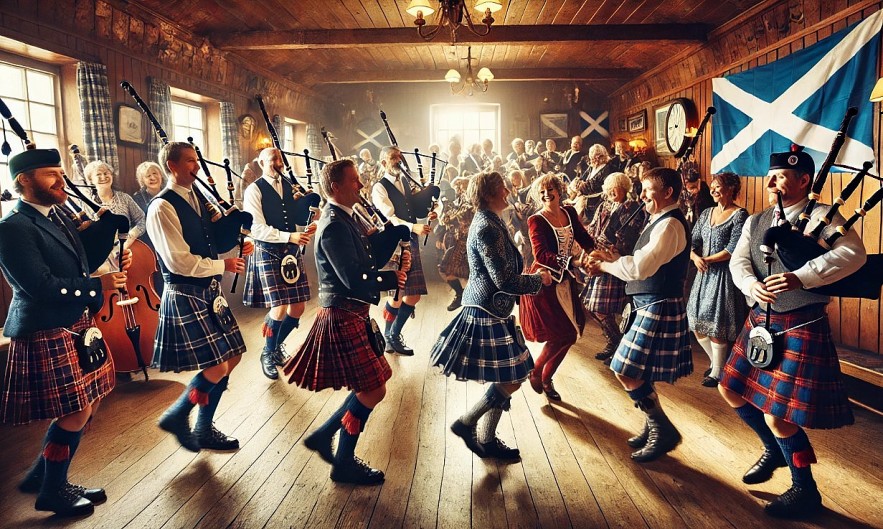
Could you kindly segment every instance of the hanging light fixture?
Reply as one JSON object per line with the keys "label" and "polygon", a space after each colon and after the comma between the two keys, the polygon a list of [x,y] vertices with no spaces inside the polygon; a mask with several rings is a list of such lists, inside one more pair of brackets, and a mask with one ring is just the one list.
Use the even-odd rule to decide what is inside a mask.
{"label": "hanging light fixture", "polygon": [[[423,39],[428,41],[433,39],[442,27],[448,27],[451,32],[451,44],[456,43],[458,29],[464,26],[476,36],[483,36],[487,35],[494,20],[491,14],[503,8],[501,0],[476,0],[474,8],[477,12],[485,14],[481,22],[484,26],[483,30],[475,25],[463,0],[411,0],[406,10],[411,15],[417,18],[413,24],[417,25],[418,33]],[[424,30],[426,23],[424,16],[429,16],[438,11],[434,27]],[[432,4],[438,4],[435,8]]]}
{"label": "hanging light fixture", "polygon": [[467,56],[467,65],[465,78],[455,69],[450,69],[445,75],[445,81],[449,82],[451,87],[451,91],[453,95],[463,93],[468,96],[472,96],[475,91],[487,92],[489,82],[495,78],[489,68],[485,67],[480,68],[477,74],[473,73],[471,51],[469,46]]}

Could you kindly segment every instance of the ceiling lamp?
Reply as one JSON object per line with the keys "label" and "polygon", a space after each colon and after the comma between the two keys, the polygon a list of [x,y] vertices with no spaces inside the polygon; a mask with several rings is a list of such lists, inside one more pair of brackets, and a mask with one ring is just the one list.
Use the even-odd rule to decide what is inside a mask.
{"label": "ceiling lamp", "polygon": [[469,47],[467,57],[467,66],[465,80],[457,70],[451,68],[445,75],[445,81],[449,82],[451,87],[451,91],[454,95],[462,93],[468,96],[472,96],[475,91],[487,92],[489,81],[495,79],[493,74],[488,67],[482,67],[477,74],[473,74],[471,51],[471,47]]}
{"label": "ceiling lamp", "polygon": [[[456,42],[458,29],[463,25],[476,36],[483,36],[487,35],[494,20],[491,14],[503,8],[501,0],[476,0],[474,8],[477,12],[485,14],[481,22],[484,26],[483,30],[475,27],[464,0],[411,0],[406,10],[411,15],[416,17],[415,23],[418,29],[418,34],[425,40],[432,40],[442,27],[448,27],[451,32],[451,40],[452,44]],[[431,15],[438,11],[435,21],[436,25],[430,29],[423,31],[426,24],[424,17]],[[435,8],[432,4],[438,4]]]}

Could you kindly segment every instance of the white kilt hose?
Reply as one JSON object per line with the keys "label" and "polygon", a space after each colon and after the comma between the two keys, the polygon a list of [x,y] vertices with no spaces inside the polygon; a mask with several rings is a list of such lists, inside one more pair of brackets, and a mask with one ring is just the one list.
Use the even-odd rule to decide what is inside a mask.
{"label": "white kilt hose", "polygon": [[231,331],[225,332],[212,314],[212,304],[221,289],[205,288],[184,284],[167,284],[162,296],[159,314],[159,323],[155,343],[155,350],[152,366],[163,371],[182,371],[201,370],[221,363],[245,352],[244,340],[234,319]]}
{"label": "white kilt hose", "polygon": [[[311,297],[309,283],[304,264],[303,258],[298,254],[300,246],[292,244],[277,244],[260,241],[254,241],[256,251],[248,258],[243,299],[243,304],[249,307],[255,307],[266,308],[308,301]],[[286,284],[281,267],[281,263],[285,255],[291,255],[296,257],[300,276],[294,284]]]}

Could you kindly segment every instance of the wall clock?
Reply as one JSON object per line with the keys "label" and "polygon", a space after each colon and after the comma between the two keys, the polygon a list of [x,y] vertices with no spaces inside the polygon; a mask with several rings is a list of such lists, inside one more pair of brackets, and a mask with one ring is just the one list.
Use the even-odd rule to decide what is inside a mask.
{"label": "wall clock", "polygon": [[692,101],[686,98],[678,98],[671,103],[666,116],[665,123],[665,138],[668,149],[673,153],[675,157],[681,157],[687,149],[692,138],[688,134],[691,128],[695,128],[697,125],[698,118],[695,106]]}

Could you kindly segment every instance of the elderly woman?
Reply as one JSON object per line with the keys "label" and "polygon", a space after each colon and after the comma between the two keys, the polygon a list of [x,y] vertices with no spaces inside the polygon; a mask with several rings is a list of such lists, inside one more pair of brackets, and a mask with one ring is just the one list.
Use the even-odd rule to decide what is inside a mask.
{"label": "elderly woman", "polygon": [[[615,172],[606,178],[602,187],[606,199],[596,211],[589,229],[590,234],[599,246],[615,249],[619,255],[629,255],[633,253],[634,246],[646,221],[646,216],[641,203],[627,197],[632,188],[632,182],[623,172]],[[582,302],[589,314],[599,323],[607,341],[605,348],[594,357],[599,360],[609,360],[614,354],[622,336],[615,319],[616,315],[621,314],[626,300],[625,289],[625,282],[610,274],[602,273],[590,278],[582,294]],[[631,216],[637,210],[642,210],[636,216]]]}
{"label": "elderly woman", "polygon": [[729,172],[714,175],[710,187],[711,196],[716,205],[702,211],[693,229],[691,259],[698,271],[690,292],[687,309],[689,327],[711,360],[711,367],[702,381],[703,386],[716,387],[720,379],[731,345],[738,338],[747,314],[747,308],[744,297],[733,281],[728,268],[731,255],[735,248],[748,215],[747,211],[733,203],[741,188],[741,181],[738,175]]}
{"label": "elderly woman", "polygon": [[543,285],[551,285],[551,275],[546,269],[532,274],[522,274],[522,261],[500,217],[507,205],[508,191],[500,173],[478,173],[469,184],[468,197],[477,208],[467,236],[467,254],[471,276],[463,295],[463,309],[441,334],[431,353],[432,364],[440,367],[446,375],[454,375],[458,379],[493,383],[475,406],[451,425],[451,430],[465,441],[468,448],[481,457],[493,457],[501,459],[520,459],[519,449],[507,447],[496,435],[496,428],[504,410],[509,410],[512,395],[527,377],[534,363],[511,313],[518,296],[538,293]]}
{"label": "elderly woman", "polygon": [[552,378],[570,348],[582,332],[585,322],[584,310],[580,304],[576,283],[572,278],[571,259],[576,243],[588,254],[594,249],[594,242],[581,223],[574,208],[562,205],[561,200],[565,190],[563,181],[559,176],[549,174],[539,178],[533,185],[534,200],[542,208],[528,219],[528,229],[535,259],[530,271],[547,270],[551,273],[554,283],[545,287],[534,297],[522,297],[520,308],[520,318],[526,338],[536,342],[546,342],[530,376],[531,387],[538,393],[544,392],[549,399],[561,401],[561,396],[554,388]]}
{"label": "elderly woman", "polygon": [[126,248],[131,247],[131,242],[146,232],[144,212],[130,195],[114,189],[114,173],[110,165],[102,161],[93,161],[84,167],[84,176],[87,183],[93,186],[93,198],[101,205],[113,213],[122,215],[128,218],[130,226]]}
{"label": "elderly woman", "polygon": [[154,162],[147,161],[140,164],[136,169],[136,180],[139,186],[139,190],[132,195],[135,202],[142,210],[146,214],[148,205],[151,199],[160,191],[165,187],[166,180],[159,165]]}
{"label": "elderly woman", "polygon": [[610,156],[606,148],[600,144],[595,144],[590,147],[588,155],[589,167],[579,178],[574,178],[571,182],[569,188],[570,195],[575,199],[575,207],[583,219],[587,222],[593,218],[595,211],[603,199],[602,185],[606,177],[613,171],[610,162]]}

